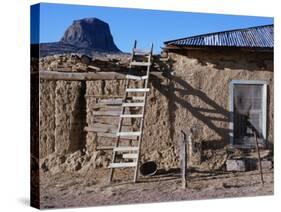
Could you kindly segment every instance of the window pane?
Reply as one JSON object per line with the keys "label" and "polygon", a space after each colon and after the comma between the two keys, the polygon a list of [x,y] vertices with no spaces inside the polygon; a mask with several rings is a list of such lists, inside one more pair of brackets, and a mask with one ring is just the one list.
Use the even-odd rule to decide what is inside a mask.
{"label": "window pane", "polygon": [[234,84],[234,94],[233,98],[234,104],[234,142],[237,144],[251,144],[253,141],[254,135],[253,131],[250,126],[252,125],[261,135],[262,133],[262,95],[263,85],[243,84]]}

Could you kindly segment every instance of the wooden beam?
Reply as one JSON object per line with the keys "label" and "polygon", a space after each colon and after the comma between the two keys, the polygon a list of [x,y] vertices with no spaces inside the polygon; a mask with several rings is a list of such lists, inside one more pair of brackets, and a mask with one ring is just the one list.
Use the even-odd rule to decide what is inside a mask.
{"label": "wooden beam", "polygon": [[[98,123],[96,123],[92,126],[94,127],[85,127],[84,130],[88,132],[100,132],[109,133],[107,132],[116,133],[117,131],[117,127],[116,125],[104,124]],[[131,130],[132,132],[133,128],[132,127],[126,126],[122,126],[122,130],[130,131]]]}
{"label": "wooden beam", "polygon": [[[116,133],[104,133],[100,132],[96,134],[98,135],[96,136],[101,137],[111,138],[115,138],[117,137]],[[129,137],[122,137],[122,140],[137,140],[137,136],[129,136],[131,137],[127,136]]]}
{"label": "wooden beam", "polygon": [[46,71],[40,71],[40,79],[51,80],[69,80],[74,81],[93,80],[108,80],[121,79],[125,79],[126,75],[126,73],[108,72],[66,72]]}
{"label": "wooden beam", "polygon": [[96,71],[101,71],[101,68],[100,68],[96,66],[90,65],[87,67]]}
{"label": "wooden beam", "polygon": [[[107,71],[99,72],[69,72],[49,71],[40,71],[39,73],[40,79],[47,80],[56,80],[77,81],[98,80],[122,80],[126,79],[126,77],[127,71],[123,72],[105,72]],[[151,72],[152,80],[154,76],[157,79],[162,79],[166,78],[162,75],[162,72]]]}
{"label": "wooden beam", "polygon": [[122,111],[117,110],[119,111],[93,111],[92,114],[98,116],[120,116],[121,112]]}

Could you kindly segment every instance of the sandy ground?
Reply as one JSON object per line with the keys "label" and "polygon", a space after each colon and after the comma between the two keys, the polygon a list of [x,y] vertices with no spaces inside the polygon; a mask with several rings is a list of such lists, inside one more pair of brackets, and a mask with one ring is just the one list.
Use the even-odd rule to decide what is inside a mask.
{"label": "sandy ground", "polygon": [[268,170],[264,171],[264,175],[265,183],[263,187],[260,181],[260,176],[258,171],[254,171],[241,173],[213,173],[215,174],[193,172],[189,176],[188,184],[186,189],[182,189],[180,176],[178,171],[167,172],[150,177],[140,177],[139,182],[135,184],[130,182],[132,179],[132,169],[116,172],[115,182],[109,185],[107,182],[109,171],[105,169],[97,169],[92,175],[74,174],[60,174],[52,175],[49,173],[41,173],[40,177],[41,195],[41,208],[52,208],[75,207],[121,204],[142,203],[165,201],[194,200],[202,199],[236,197],[247,196],[269,195],[273,195],[273,170]]}

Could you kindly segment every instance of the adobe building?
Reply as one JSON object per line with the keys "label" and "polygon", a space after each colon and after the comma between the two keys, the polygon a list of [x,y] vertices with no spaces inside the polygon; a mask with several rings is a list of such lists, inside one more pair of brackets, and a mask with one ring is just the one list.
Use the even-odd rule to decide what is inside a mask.
{"label": "adobe building", "polygon": [[[154,56],[154,63],[150,81],[145,116],[141,155],[141,162],[152,160],[156,162],[159,168],[169,169],[179,167],[179,148],[178,141],[181,131],[186,132],[192,142],[190,165],[202,170],[210,171],[222,169],[229,158],[237,157],[255,150],[255,135],[257,135],[260,146],[265,149],[273,149],[273,25],[268,25],[183,38],[165,42],[162,57]],[[114,140],[120,108],[114,109],[117,115],[113,116],[102,115],[108,110],[97,107],[100,102],[120,99],[124,92],[125,79],[126,73],[121,70],[123,66],[119,63],[120,70],[108,66],[89,72],[89,67],[98,66],[97,59],[85,64],[78,62],[72,55],[41,58],[39,70],[40,82],[39,88],[40,106],[39,118],[40,122],[40,136],[39,140],[41,167],[50,171],[54,167],[60,167],[53,170],[88,171],[92,168],[106,168],[111,158],[111,151],[105,148],[114,144]],[[71,65],[70,73],[65,73],[65,64]],[[126,126],[133,130],[136,123],[130,122]],[[102,64],[117,63],[113,59]],[[87,71],[80,71],[85,66]],[[80,68],[72,68],[78,64]]]}

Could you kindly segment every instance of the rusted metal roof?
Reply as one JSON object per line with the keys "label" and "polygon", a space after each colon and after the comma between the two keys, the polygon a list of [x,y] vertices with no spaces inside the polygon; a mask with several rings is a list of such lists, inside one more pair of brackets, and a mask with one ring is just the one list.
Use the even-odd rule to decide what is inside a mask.
{"label": "rusted metal roof", "polygon": [[173,40],[167,41],[163,43],[167,46],[188,47],[188,46],[193,47],[223,47],[235,47],[258,48],[274,48],[274,25],[265,25],[263,26],[258,26],[249,28],[239,29],[229,31],[225,31],[200,35]]}

